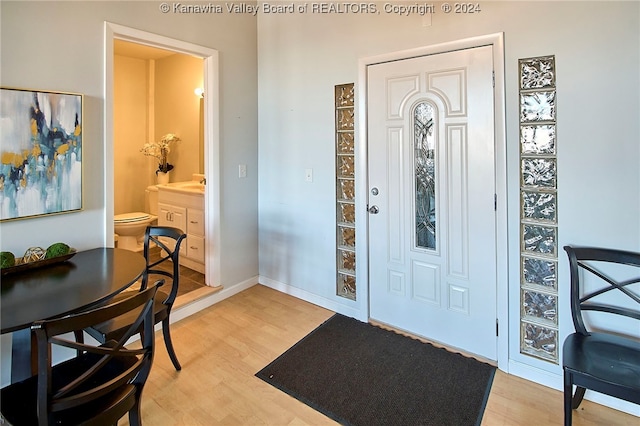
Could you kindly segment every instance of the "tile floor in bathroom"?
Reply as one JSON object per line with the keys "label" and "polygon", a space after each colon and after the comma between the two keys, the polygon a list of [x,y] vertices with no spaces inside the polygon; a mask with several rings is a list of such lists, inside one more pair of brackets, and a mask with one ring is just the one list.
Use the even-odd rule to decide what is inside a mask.
{"label": "tile floor in bathroom", "polygon": [[[219,291],[223,287],[210,287],[205,284],[205,275],[199,272],[181,265],[180,268],[180,283],[176,300],[174,303],[174,309],[175,309],[207,295]],[[165,282],[160,291],[169,292],[171,287],[171,281],[168,277],[158,276],[155,278],[152,276],[151,280],[164,278]],[[159,260],[160,248],[151,249],[151,255],[152,260]],[[173,268],[170,262],[166,262],[158,266],[162,269],[169,271]],[[140,287],[134,285],[129,290],[135,290]]]}

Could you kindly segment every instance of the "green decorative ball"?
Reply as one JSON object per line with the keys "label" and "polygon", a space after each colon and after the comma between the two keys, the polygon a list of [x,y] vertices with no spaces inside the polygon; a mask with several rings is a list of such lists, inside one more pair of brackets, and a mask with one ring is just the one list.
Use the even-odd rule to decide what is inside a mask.
{"label": "green decorative ball", "polygon": [[47,248],[45,258],[50,258],[67,255],[70,251],[70,247],[67,244],[60,242],[51,245]]}
{"label": "green decorative ball", "polygon": [[6,251],[2,251],[1,253],[0,251],[0,268],[6,268],[10,267],[15,266],[15,255],[11,252]]}

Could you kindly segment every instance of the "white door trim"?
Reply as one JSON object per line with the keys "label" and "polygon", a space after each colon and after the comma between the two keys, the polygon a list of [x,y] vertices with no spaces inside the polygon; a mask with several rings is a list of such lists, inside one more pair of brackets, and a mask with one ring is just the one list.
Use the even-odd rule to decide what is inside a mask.
{"label": "white door trim", "polygon": [[201,46],[105,21],[104,29],[105,33],[105,65],[104,96],[105,102],[104,147],[105,168],[104,172],[105,192],[105,246],[114,247],[113,205],[114,187],[113,121],[113,40],[120,39],[202,58],[204,63],[204,89],[205,93],[204,104],[204,166],[207,183],[205,191],[205,245],[206,266],[205,273],[208,286],[219,286],[221,282],[220,239],[221,232],[220,215],[221,206],[220,201],[220,147],[219,114],[219,71],[218,50]]}
{"label": "white door trim", "polygon": [[358,79],[355,85],[356,107],[355,145],[356,167],[356,256],[358,260],[356,265],[357,287],[356,297],[361,310],[358,320],[369,321],[369,272],[368,257],[369,253],[368,222],[369,217],[365,207],[368,202],[368,189],[367,120],[367,66],[379,63],[482,46],[492,46],[495,77],[495,92],[494,106],[495,128],[496,192],[497,200],[496,227],[497,315],[499,323],[499,330],[497,354],[498,366],[502,371],[508,371],[508,343],[509,339],[508,318],[508,251],[506,143],[504,64],[504,33],[487,35],[368,57],[360,58],[358,66]]}

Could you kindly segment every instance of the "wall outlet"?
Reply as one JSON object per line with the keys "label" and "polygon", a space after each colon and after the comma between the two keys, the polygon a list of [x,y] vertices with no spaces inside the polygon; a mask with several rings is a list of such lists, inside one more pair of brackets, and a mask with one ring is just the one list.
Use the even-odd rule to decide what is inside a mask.
{"label": "wall outlet", "polygon": [[238,174],[239,178],[246,178],[247,174],[247,168],[246,164],[240,164],[238,167]]}
{"label": "wall outlet", "polygon": [[309,169],[305,169],[305,181],[309,182],[313,182],[313,169],[307,168]]}

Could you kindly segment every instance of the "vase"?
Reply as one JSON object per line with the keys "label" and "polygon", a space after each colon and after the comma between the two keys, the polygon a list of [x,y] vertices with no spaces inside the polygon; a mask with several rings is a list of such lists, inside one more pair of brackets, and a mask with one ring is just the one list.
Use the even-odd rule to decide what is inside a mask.
{"label": "vase", "polygon": [[157,177],[157,184],[168,184],[170,179],[169,178],[169,172],[161,172],[159,171],[156,173]]}

